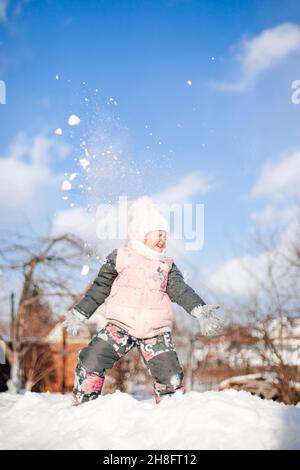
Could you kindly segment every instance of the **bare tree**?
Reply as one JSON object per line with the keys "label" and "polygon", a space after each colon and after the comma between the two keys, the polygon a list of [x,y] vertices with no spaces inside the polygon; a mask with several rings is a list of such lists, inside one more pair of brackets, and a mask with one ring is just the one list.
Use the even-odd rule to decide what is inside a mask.
{"label": "bare tree", "polygon": [[42,382],[45,377],[52,373],[55,373],[57,367],[53,359],[53,353],[49,345],[45,344],[36,344],[31,346],[24,355],[22,359],[22,371],[24,378],[25,390],[30,391],[40,383]]}
{"label": "bare tree", "polygon": [[[30,237],[24,237],[17,234],[12,239],[1,242],[0,258],[1,262],[0,269],[4,272],[12,272],[18,280],[20,285],[20,291],[11,327],[11,342],[7,345],[6,352],[11,368],[10,380],[7,385],[11,392],[18,393],[21,387],[20,376],[20,362],[28,350],[28,336],[34,332],[37,337],[37,329],[41,337],[41,322],[37,325],[35,321],[34,308],[37,304],[41,305],[47,298],[47,302],[52,302],[59,299],[60,303],[67,302],[69,306],[78,301],[78,296],[74,292],[74,272],[79,272],[80,263],[82,263],[82,256],[85,251],[83,241],[69,234],[64,234],[60,236]],[[51,319],[51,313],[46,308],[38,310],[44,314],[44,323],[47,316]]]}
{"label": "bare tree", "polygon": [[242,268],[247,272],[249,280],[252,284],[252,292],[243,303],[236,304],[234,310],[247,319],[249,330],[253,340],[252,349],[255,353],[262,369],[276,373],[276,379],[273,384],[277,389],[279,398],[287,404],[297,403],[300,398],[300,394],[296,384],[300,382],[300,337],[296,332],[297,323],[299,329],[300,297],[300,264],[299,260],[300,246],[300,236],[282,243],[279,229],[274,229],[267,234],[257,230],[253,234],[254,248],[253,253],[260,257],[261,261],[258,268],[251,268],[245,263]]}

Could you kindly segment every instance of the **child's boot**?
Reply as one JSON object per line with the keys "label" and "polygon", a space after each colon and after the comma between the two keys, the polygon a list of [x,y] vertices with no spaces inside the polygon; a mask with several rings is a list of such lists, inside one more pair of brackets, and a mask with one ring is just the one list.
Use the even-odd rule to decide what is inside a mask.
{"label": "child's boot", "polygon": [[79,361],[76,368],[75,375],[75,380],[74,387],[72,393],[72,405],[76,406],[78,405],[92,400],[98,398],[101,394],[105,378],[103,374],[90,371],[84,368],[81,362]]}

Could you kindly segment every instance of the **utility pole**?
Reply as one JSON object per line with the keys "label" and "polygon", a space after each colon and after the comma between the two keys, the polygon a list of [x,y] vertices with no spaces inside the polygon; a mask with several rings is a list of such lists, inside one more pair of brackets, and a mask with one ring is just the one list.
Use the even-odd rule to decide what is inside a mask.
{"label": "utility pole", "polygon": [[63,341],[62,348],[62,393],[65,394],[66,392],[67,387],[66,380],[67,379],[66,375],[66,371],[67,351],[67,333],[66,328],[63,328],[62,337]]}
{"label": "utility pole", "polygon": [[193,373],[194,375],[193,367],[194,369],[194,356],[195,344],[195,340],[192,334],[190,334],[189,337],[189,347],[187,355],[187,372],[188,370],[187,379],[187,390],[190,391],[193,389],[194,382],[194,378]]}
{"label": "utility pole", "polygon": [[11,314],[10,325],[10,341],[13,341],[14,333],[14,326],[15,308],[15,293],[13,292],[11,292],[10,299],[11,308],[10,310]]}
{"label": "utility pole", "polygon": [[10,298],[11,304],[11,310],[10,341],[13,354],[12,355],[12,361],[10,364],[10,378],[7,382],[7,385],[9,392],[14,394],[19,393],[21,385],[20,382],[20,348],[19,325],[19,320],[15,315],[15,293],[11,292]]}

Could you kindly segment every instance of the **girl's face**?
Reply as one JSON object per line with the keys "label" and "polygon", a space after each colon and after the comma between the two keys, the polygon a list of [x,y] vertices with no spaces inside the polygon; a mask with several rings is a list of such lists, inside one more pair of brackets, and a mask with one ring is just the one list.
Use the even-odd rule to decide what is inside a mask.
{"label": "girl's face", "polygon": [[166,245],[166,235],[167,235],[166,231],[162,230],[155,230],[157,231],[148,232],[145,237],[144,244],[145,244],[152,249],[157,251],[162,252]]}

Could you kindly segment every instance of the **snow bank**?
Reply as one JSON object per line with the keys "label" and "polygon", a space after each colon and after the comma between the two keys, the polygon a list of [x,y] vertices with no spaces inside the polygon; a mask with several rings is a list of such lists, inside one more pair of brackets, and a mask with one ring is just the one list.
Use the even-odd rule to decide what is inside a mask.
{"label": "snow bank", "polygon": [[70,407],[70,396],[48,393],[40,394],[28,392],[20,396],[15,396],[8,393],[0,393],[0,449],[152,449],[294,449],[300,449],[300,408],[263,400],[244,391],[227,390],[222,392],[190,392],[184,395],[178,395],[157,405],[151,400],[138,401],[129,394],[117,392],[111,395],[105,395],[96,400],[77,407]]}

